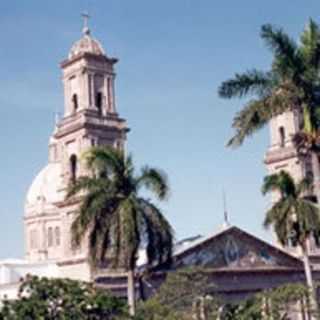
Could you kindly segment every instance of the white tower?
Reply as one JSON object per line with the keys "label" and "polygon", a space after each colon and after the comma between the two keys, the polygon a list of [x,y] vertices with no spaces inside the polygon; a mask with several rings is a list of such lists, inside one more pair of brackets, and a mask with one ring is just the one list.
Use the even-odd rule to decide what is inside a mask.
{"label": "white tower", "polygon": [[49,162],[34,180],[28,192],[26,201],[24,222],[25,228],[26,258],[31,261],[43,261],[53,260],[58,262],[61,267],[66,269],[65,276],[85,279],[89,277],[87,262],[87,247],[85,242],[77,251],[72,247],[70,229],[78,204],[65,201],[65,192],[68,184],[78,176],[84,174],[86,169],[81,162],[81,154],[90,147],[96,145],[109,145],[118,148],[125,148],[126,137],[128,130],[125,120],[119,118],[116,110],[114,85],[115,77],[114,66],[118,59],[108,57],[100,43],[92,37],[87,22],[88,16],[84,15],[85,21],[82,38],[72,46],[67,59],[61,63],[65,102],[64,107],[64,114],[61,120],[57,122],[55,130],[49,141]]}
{"label": "white tower", "polygon": [[[294,111],[289,111],[278,116],[271,120],[270,127],[271,143],[265,157],[265,163],[269,174],[277,173],[283,170],[289,173],[294,179],[297,182],[306,177],[312,178],[314,182],[314,186],[313,193],[309,195],[305,195],[311,200],[319,203],[320,186],[319,182],[319,160],[317,156],[314,155],[300,156],[296,149],[293,142],[293,136],[302,129],[303,121],[301,113]],[[316,235],[309,240],[309,252],[315,262],[320,262],[320,235]],[[276,191],[271,194],[273,204],[278,199],[279,195]],[[295,251],[295,248],[286,248],[291,251]]]}
{"label": "white tower", "polygon": [[[301,115],[298,113],[289,111],[274,118],[270,121],[270,139],[271,143],[265,157],[265,163],[269,174],[279,173],[281,170],[288,171],[296,181],[299,181],[306,176],[312,174],[312,167],[309,158],[300,158],[293,143],[292,137],[301,129],[302,122]],[[275,192],[272,196],[272,202],[277,200],[278,195]]]}

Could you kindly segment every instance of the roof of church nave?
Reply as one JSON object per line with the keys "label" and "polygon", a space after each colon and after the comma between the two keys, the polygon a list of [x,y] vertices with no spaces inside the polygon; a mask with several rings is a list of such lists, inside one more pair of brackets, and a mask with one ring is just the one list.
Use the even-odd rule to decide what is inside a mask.
{"label": "roof of church nave", "polygon": [[74,43],[69,53],[69,54],[68,58],[71,59],[75,57],[85,53],[89,53],[97,55],[105,55],[105,52],[102,46],[99,41],[95,39],[91,36],[91,32],[88,26],[88,22],[87,22],[89,17],[86,13],[83,16],[85,20],[83,29],[82,31],[83,35],[81,39]]}

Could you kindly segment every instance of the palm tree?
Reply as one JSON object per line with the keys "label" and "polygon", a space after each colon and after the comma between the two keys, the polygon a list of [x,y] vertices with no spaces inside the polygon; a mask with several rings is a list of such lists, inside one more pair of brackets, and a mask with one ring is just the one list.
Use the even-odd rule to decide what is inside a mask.
{"label": "palm tree", "polygon": [[169,194],[169,189],[166,177],[160,170],[148,167],[143,167],[139,175],[135,175],[131,156],[125,156],[124,152],[108,147],[93,147],[84,156],[89,174],[88,176],[79,177],[74,183],[69,186],[67,198],[80,196],[80,206],[72,226],[72,232],[74,243],[78,246],[89,233],[89,251],[91,266],[96,269],[108,260],[113,268],[126,268],[128,276],[128,302],[131,314],[135,314],[135,281],[134,276],[139,250],[143,245],[145,247],[149,266],[159,263],[169,263],[172,255],[173,230],[161,211],[152,201],[141,196],[140,192],[142,188],[150,192],[159,200],[165,200]]}
{"label": "palm tree", "polygon": [[284,246],[288,245],[289,240],[300,248],[302,254],[307,284],[312,291],[313,297],[315,299],[315,291],[313,283],[310,263],[308,255],[308,242],[311,236],[319,235],[320,231],[320,208],[312,202],[304,198],[305,193],[309,191],[312,186],[309,180],[305,179],[298,183],[295,183],[292,177],[286,171],[280,171],[279,173],[270,175],[265,177],[262,188],[263,195],[275,191],[279,191],[279,198],[267,212],[264,222],[264,227],[268,228],[272,225],[279,242]]}
{"label": "palm tree", "polygon": [[[236,115],[233,120],[233,126],[236,134],[228,141],[228,146],[236,147],[242,144],[244,140],[266,125],[272,118],[287,111],[297,112],[303,118],[303,129],[293,139],[301,155],[312,155],[313,172],[317,175],[314,180],[320,180],[318,155],[320,148],[320,34],[320,26],[310,19],[301,36],[299,43],[290,38],[281,28],[277,28],[270,25],[263,25],[261,29],[261,37],[273,54],[273,61],[269,71],[261,71],[254,69],[241,74],[236,74],[235,77],[222,83],[219,89],[220,97],[229,99],[247,97],[251,99]],[[317,199],[320,200],[320,192]]]}

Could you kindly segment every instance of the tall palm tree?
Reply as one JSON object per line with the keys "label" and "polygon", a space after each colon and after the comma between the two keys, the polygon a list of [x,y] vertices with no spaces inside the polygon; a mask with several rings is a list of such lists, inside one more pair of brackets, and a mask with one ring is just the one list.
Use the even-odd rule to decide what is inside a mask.
{"label": "tall palm tree", "polygon": [[89,252],[91,265],[96,269],[108,260],[112,267],[125,268],[128,273],[128,302],[131,314],[135,314],[135,281],[134,276],[139,250],[143,246],[146,250],[149,265],[156,263],[165,263],[170,262],[172,252],[173,230],[161,211],[151,200],[143,197],[140,193],[141,189],[151,192],[157,200],[165,200],[170,192],[166,177],[160,170],[148,167],[143,167],[139,175],[135,174],[131,156],[126,156],[123,151],[118,150],[108,147],[93,147],[84,156],[89,174],[79,178],[69,186],[67,198],[79,196],[81,200],[79,210],[72,225],[72,232],[74,243],[78,246],[89,233]]}
{"label": "tall palm tree", "polygon": [[265,177],[262,188],[263,195],[275,191],[279,191],[279,198],[267,212],[264,222],[264,226],[268,228],[272,225],[279,242],[284,246],[288,245],[288,242],[291,241],[299,247],[302,254],[307,284],[312,291],[313,297],[315,300],[315,291],[312,278],[312,273],[308,253],[308,242],[311,236],[320,234],[320,208],[312,202],[304,198],[305,193],[312,188],[312,184],[307,179],[303,179],[300,183],[295,183],[292,177],[286,171],[280,171],[279,173],[271,175]]}
{"label": "tall palm tree", "polygon": [[[261,37],[273,54],[273,61],[269,71],[261,71],[254,69],[241,74],[236,74],[235,77],[222,83],[219,89],[219,96],[226,99],[249,97],[249,102],[234,116],[233,125],[236,134],[228,141],[228,146],[236,147],[242,144],[246,138],[262,128],[274,117],[288,111],[298,112],[303,120],[303,129],[294,138],[294,142],[302,156],[311,155],[315,179],[320,181],[318,156],[320,149],[320,48],[320,26],[310,19],[301,35],[299,43],[290,38],[282,29],[269,25],[263,25],[261,29]],[[318,197],[320,201],[320,192]]]}

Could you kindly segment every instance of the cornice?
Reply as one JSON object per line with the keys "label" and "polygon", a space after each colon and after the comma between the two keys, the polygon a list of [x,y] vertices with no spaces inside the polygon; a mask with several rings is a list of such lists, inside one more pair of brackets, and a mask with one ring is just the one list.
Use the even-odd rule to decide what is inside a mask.
{"label": "cornice", "polygon": [[64,69],[65,68],[70,65],[84,58],[85,59],[91,59],[100,62],[104,62],[109,63],[112,65],[116,64],[119,60],[120,59],[114,58],[110,58],[104,55],[97,55],[89,53],[80,53],[71,59],[67,59],[63,60],[60,64],[60,67]]}

